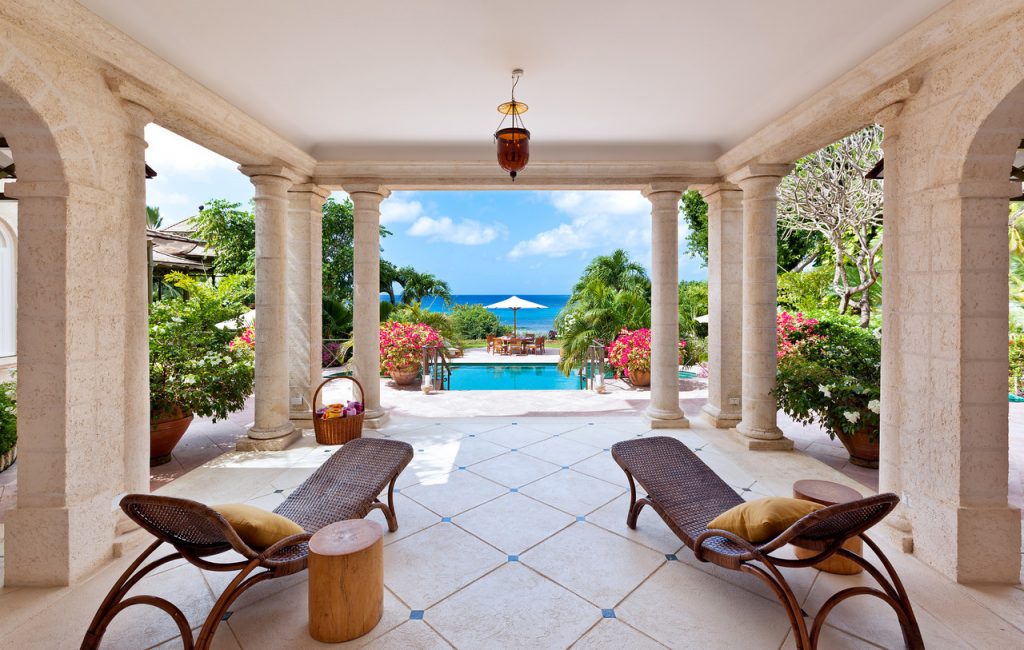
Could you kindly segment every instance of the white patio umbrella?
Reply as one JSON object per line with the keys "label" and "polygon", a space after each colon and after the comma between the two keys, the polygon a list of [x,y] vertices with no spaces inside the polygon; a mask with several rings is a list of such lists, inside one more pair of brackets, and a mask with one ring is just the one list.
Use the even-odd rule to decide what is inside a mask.
{"label": "white patio umbrella", "polygon": [[[249,310],[240,316],[242,325],[243,328],[252,326],[255,318],[255,310]],[[233,329],[237,327],[238,317],[223,321],[214,325],[220,329],[226,329],[230,328]]]}
{"label": "white patio umbrella", "polygon": [[709,322],[709,315],[703,315],[696,318],[695,321],[701,323],[708,324]]}
{"label": "white patio umbrella", "polygon": [[520,309],[544,309],[546,306],[522,299],[516,296],[512,296],[505,300],[486,306],[487,309],[510,309],[513,311],[514,329],[514,336],[517,332],[517,311]]}

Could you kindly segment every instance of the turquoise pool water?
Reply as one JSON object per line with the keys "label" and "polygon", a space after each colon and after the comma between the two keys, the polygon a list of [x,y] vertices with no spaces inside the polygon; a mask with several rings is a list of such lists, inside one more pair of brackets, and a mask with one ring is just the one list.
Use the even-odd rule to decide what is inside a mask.
{"label": "turquoise pool water", "polygon": [[579,381],[577,376],[565,377],[553,364],[539,365],[516,364],[505,365],[476,365],[463,364],[453,366],[451,378],[451,390],[579,390]]}
{"label": "turquoise pool water", "polygon": [[[451,390],[580,390],[579,377],[574,374],[569,377],[564,376],[553,364],[536,365],[520,364],[497,365],[493,364],[461,364],[453,366],[451,378]],[[693,372],[680,371],[680,378],[692,378],[696,376]],[[610,371],[606,376],[610,378],[612,375]]]}

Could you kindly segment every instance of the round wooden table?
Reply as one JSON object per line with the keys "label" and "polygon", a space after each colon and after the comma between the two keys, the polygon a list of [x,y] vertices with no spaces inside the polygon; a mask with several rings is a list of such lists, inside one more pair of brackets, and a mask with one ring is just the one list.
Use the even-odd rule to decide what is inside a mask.
{"label": "round wooden table", "polygon": [[[829,506],[861,499],[862,495],[856,490],[834,482],[822,480],[798,480],[793,485],[793,497]],[[814,565],[819,570],[833,574],[850,575],[860,573],[863,569],[854,562],[838,555],[834,555]],[[844,544],[843,548],[858,555],[862,555],[862,540],[858,537],[849,538]],[[816,555],[817,551],[794,546],[795,555],[802,560]]]}
{"label": "round wooden table", "polygon": [[376,626],[383,612],[383,528],[375,522],[362,519],[353,519],[328,525],[313,535],[309,542],[309,634],[318,641],[332,643],[348,641],[366,634]]}

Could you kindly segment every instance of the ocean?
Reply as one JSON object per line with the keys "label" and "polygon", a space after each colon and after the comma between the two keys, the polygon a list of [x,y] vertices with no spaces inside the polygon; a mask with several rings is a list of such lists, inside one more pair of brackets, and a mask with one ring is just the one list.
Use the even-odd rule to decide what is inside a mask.
{"label": "ocean", "polygon": [[[569,294],[550,294],[544,295],[516,294],[520,298],[545,306],[545,309],[521,309],[517,311],[516,320],[519,332],[532,332],[538,334],[545,334],[554,327],[554,321],[560,310],[564,307],[570,296]],[[452,296],[452,304],[481,304],[485,306],[508,299],[513,294],[457,294]],[[428,298],[423,301],[423,308],[444,313],[451,311],[440,298]],[[509,326],[513,325],[513,310],[493,310],[499,318],[501,323]]]}

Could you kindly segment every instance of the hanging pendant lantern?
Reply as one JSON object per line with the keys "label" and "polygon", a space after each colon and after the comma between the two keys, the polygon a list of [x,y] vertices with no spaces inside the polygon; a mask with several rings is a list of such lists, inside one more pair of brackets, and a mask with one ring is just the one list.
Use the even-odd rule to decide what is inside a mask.
{"label": "hanging pendant lantern", "polygon": [[[503,170],[507,171],[514,182],[518,172],[524,169],[529,161],[529,146],[530,132],[525,128],[521,116],[529,109],[525,103],[516,100],[514,95],[515,87],[523,73],[522,69],[514,69],[513,74],[513,81],[511,101],[500,104],[496,110],[504,115],[494,136],[497,147],[497,156],[499,165]],[[501,127],[510,116],[511,126],[505,128]]]}

